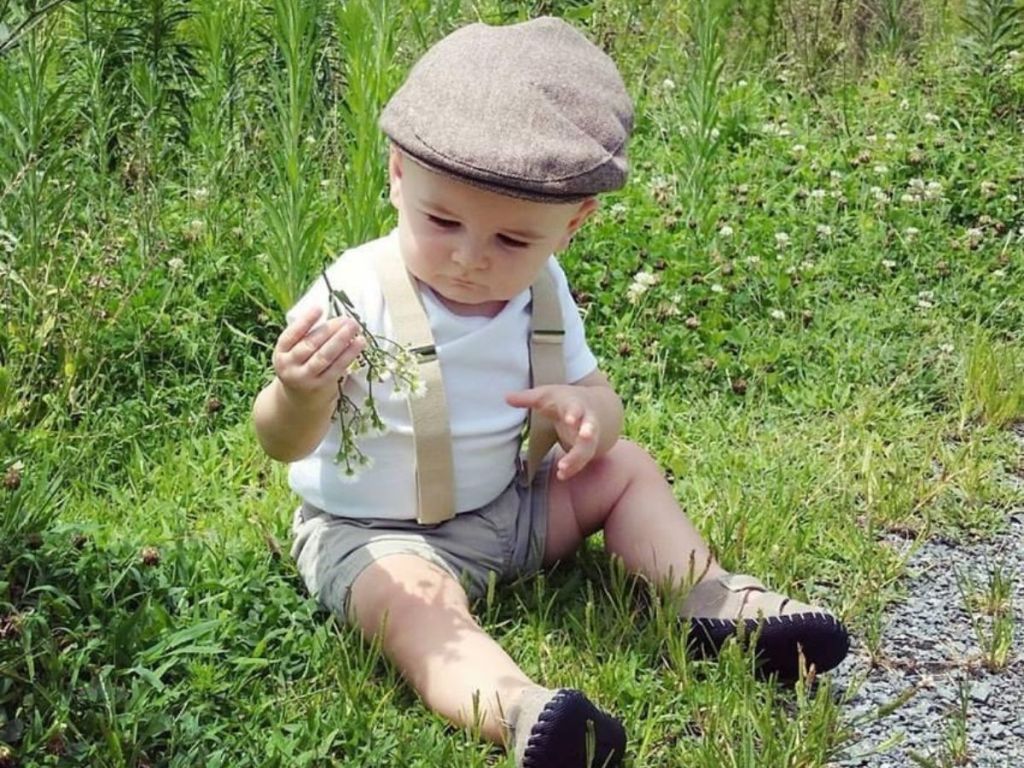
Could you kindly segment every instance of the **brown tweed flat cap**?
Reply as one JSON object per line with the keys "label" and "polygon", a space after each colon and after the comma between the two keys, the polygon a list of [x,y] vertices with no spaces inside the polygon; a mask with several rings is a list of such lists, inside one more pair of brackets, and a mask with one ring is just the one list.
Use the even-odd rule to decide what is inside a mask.
{"label": "brown tweed flat cap", "polygon": [[434,45],[413,67],[407,79],[383,110],[379,125],[394,144],[426,167],[491,191],[541,202],[571,202],[624,185],[628,170],[626,147],[633,123],[633,107],[620,75],[611,59],[566,22],[546,17],[519,24],[498,27],[479,23],[461,28]]}

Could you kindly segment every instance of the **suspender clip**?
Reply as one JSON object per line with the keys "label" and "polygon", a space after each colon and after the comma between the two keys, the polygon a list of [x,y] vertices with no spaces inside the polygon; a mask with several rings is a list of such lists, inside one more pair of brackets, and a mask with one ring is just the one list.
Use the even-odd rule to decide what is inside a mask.
{"label": "suspender clip", "polygon": [[550,329],[535,329],[531,331],[531,341],[549,344],[562,344],[565,335],[565,331],[560,329],[548,330]]}
{"label": "suspender clip", "polygon": [[428,344],[409,348],[410,353],[416,357],[418,363],[423,364],[431,362],[437,359],[437,354],[435,344]]}

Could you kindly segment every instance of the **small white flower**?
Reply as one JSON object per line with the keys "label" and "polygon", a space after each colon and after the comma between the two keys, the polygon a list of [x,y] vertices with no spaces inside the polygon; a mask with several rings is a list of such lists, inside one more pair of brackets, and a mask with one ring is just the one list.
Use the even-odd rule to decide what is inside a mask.
{"label": "small white flower", "polygon": [[929,309],[935,306],[933,291],[921,291],[918,295],[917,306],[922,309]]}
{"label": "small white flower", "polygon": [[656,284],[659,280],[658,276],[648,271],[640,271],[634,275],[633,281],[627,289],[627,299],[632,303],[637,303],[644,294],[648,291],[650,287]]}
{"label": "small white flower", "polygon": [[609,207],[609,214],[616,218],[620,218],[624,217],[628,209],[626,205],[622,202],[618,202]]}
{"label": "small white flower", "polygon": [[832,236],[833,232],[832,227],[826,224],[818,224],[816,228],[816,232],[818,236],[827,238]]}
{"label": "small white flower", "polygon": [[1010,193],[1005,196],[1006,202],[1012,203],[1016,203],[1019,199],[1017,195]]}
{"label": "small white flower", "polygon": [[749,256],[746,260],[749,265],[755,267],[760,264],[761,260],[758,256]]}
{"label": "small white flower", "polygon": [[886,165],[882,164],[877,164],[879,165],[875,165],[873,169],[876,174],[883,175],[887,173],[889,169]]}
{"label": "small white flower", "polygon": [[900,102],[898,106],[901,111],[907,111],[910,107],[910,103],[908,99],[904,98]]}
{"label": "small white flower", "polygon": [[676,87],[675,81],[670,78],[665,78],[662,83],[663,89],[667,91],[673,91]]}
{"label": "small white flower", "polygon": [[806,146],[802,144],[794,144],[791,150],[794,154],[800,155],[806,152]]}
{"label": "small white flower", "polygon": [[842,180],[843,176],[841,172],[837,170],[831,170],[829,173],[830,178],[833,182],[837,182]]}
{"label": "small white flower", "polygon": [[770,311],[770,316],[773,320],[780,321],[784,320],[786,316],[785,312],[780,309],[774,309]]}
{"label": "small white flower", "polygon": [[919,178],[911,178],[908,182],[908,188],[912,190],[919,191],[923,191],[925,188],[925,183],[923,179]]}
{"label": "small white flower", "polygon": [[711,284],[710,290],[714,293],[720,294],[724,292],[723,286],[717,283]]}
{"label": "small white flower", "polygon": [[814,188],[809,194],[810,198],[817,200],[823,200],[826,196],[826,190],[819,188]]}
{"label": "small white flower", "polygon": [[919,229],[915,227],[910,226],[904,229],[904,233],[907,239],[911,240],[921,233]]}
{"label": "small white flower", "polygon": [[948,355],[953,353],[955,349],[954,345],[950,343],[944,343],[940,345],[939,349],[942,354]]}
{"label": "small white flower", "polygon": [[885,140],[890,143],[897,140],[897,135],[891,132],[885,134]]}
{"label": "small white flower", "polygon": [[816,266],[814,262],[810,260],[804,260],[801,264],[801,268],[806,272],[812,271]]}
{"label": "small white flower", "polygon": [[1001,269],[996,269],[991,273],[994,278],[1001,279],[1006,277],[1006,270],[999,268]]}
{"label": "small white flower", "polygon": [[786,248],[790,242],[790,238],[789,234],[783,231],[775,233],[774,237],[777,248]]}
{"label": "small white flower", "polygon": [[998,187],[993,181],[985,180],[980,183],[980,191],[982,196],[986,198],[992,198],[996,193]]}
{"label": "small white flower", "polygon": [[[737,87],[743,88],[747,86],[748,82],[744,79],[740,79],[741,80],[737,81]],[[1012,52],[1010,53],[1014,53],[1016,52]]]}
{"label": "small white flower", "polygon": [[173,273],[177,273],[183,270],[185,266],[185,263],[183,259],[179,257],[172,257],[167,263],[168,269]]}
{"label": "small white flower", "polygon": [[940,117],[934,113],[928,112],[923,115],[924,121],[932,125],[936,124],[940,121]]}
{"label": "small white flower", "polygon": [[733,236],[734,232],[733,228],[727,224],[724,224],[719,230],[719,234],[723,237],[729,238]]}
{"label": "small white flower", "polygon": [[877,142],[877,135],[875,134],[869,134],[865,136],[865,138],[867,142],[873,144]]}
{"label": "small white flower", "polygon": [[200,187],[193,190],[192,195],[194,201],[200,206],[201,206],[207,202],[209,198],[209,190],[205,187]]}
{"label": "small white flower", "polygon": [[979,244],[984,238],[984,230],[980,228],[968,228],[966,231],[966,235],[971,246]]}
{"label": "small white flower", "polygon": [[883,267],[890,270],[896,267],[896,262],[892,260],[888,259],[882,259],[881,263]]}
{"label": "small white flower", "polygon": [[918,197],[909,193],[905,193],[900,196],[900,201],[905,204],[912,204],[918,201],[919,199]]}

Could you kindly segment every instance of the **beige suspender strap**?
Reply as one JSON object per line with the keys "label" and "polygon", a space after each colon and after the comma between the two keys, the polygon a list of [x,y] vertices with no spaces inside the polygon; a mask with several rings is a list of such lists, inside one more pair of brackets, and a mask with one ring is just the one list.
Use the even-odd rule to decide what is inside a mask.
{"label": "beige suspender strap", "polygon": [[422,524],[437,524],[453,517],[455,511],[453,458],[448,412],[443,385],[441,368],[429,323],[414,286],[414,279],[407,271],[396,246],[383,249],[376,262],[382,289],[392,323],[395,341],[409,348],[419,364],[419,371],[426,388],[424,397],[408,399],[415,446],[416,478],[418,502],[417,521]]}
{"label": "beige suspender strap", "polygon": [[[532,303],[530,333],[531,386],[566,383],[564,355],[564,325],[556,285],[549,271],[545,267],[532,287]],[[532,409],[528,414],[527,480],[531,482],[544,457],[558,439],[551,419]]]}

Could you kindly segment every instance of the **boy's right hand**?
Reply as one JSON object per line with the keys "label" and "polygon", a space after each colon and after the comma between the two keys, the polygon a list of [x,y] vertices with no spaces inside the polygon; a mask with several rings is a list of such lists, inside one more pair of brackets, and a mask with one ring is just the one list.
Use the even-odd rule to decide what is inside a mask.
{"label": "boy's right hand", "polygon": [[330,399],[337,395],[337,384],[367,344],[360,332],[359,325],[350,317],[332,318],[314,328],[323,310],[314,306],[304,310],[280,335],[273,352],[273,366],[284,390],[288,395],[316,401]]}

